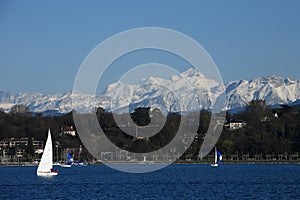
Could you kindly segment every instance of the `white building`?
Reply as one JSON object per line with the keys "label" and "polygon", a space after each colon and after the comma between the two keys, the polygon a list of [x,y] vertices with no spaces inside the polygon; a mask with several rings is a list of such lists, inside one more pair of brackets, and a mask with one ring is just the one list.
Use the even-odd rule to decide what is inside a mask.
{"label": "white building", "polygon": [[62,133],[66,135],[76,136],[76,132],[74,128],[72,127],[74,126],[64,126],[66,127],[62,128]]}
{"label": "white building", "polygon": [[240,129],[246,126],[247,124],[245,121],[241,120],[231,120],[225,124],[225,127],[226,129],[232,131],[230,130],[235,130]]}

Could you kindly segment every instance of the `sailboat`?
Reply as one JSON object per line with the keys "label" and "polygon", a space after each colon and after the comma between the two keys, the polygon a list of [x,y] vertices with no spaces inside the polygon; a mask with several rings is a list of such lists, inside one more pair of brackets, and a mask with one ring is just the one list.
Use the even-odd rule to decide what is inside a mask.
{"label": "sailboat", "polygon": [[61,164],[60,167],[71,167],[74,163],[74,161],[71,155],[67,152],[67,160],[66,164]]}
{"label": "sailboat", "polygon": [[218,151],[217,150],[215,146],[215,157],[213,165],[212,163],[211,166],[215,167],[219,166],[220,162],[221,164],[222,158],[222,154]]}
{"label": "sailboat", "polygon": [[53,167],[53,155],[52,142],[50,128],[48,131],[48,135],[46,143],[41,160],[38,166],[37,171],[37,175],[40,176],[53,176],[58,175],[58,170],[55,170],[51,167]]}

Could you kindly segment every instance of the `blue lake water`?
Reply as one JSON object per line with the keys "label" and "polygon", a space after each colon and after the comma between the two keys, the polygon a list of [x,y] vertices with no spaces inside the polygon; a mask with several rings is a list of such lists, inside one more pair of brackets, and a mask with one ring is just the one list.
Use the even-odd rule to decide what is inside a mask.
{"label": "blue lake water", "polygon": [[84,167],[75,166],[71,168],[59,168],[59,175],[51,178],[36,177],[36,167],[12,167],[0,166],[0,172],[1,176],[0,181],[0,199],[233,199],[231,198],[240,199],[244,198],[249,199],[300,199],[300,165],[222,165],[218,167],[211,167],[208,165],[186,164],[173,164],[164,169],[149,173],[141,174],[133,174],[120,172],[109,168],[104,165],[92,165]]}

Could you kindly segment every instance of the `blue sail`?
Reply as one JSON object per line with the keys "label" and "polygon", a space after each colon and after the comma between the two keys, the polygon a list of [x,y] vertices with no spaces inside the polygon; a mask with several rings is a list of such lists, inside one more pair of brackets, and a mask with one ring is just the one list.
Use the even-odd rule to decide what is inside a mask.
{"label": "blue sail", "polygon": [[67,154],[67,163],[68,165],[72,165],[74,162],[73,158],[72,157],[68,152]]}

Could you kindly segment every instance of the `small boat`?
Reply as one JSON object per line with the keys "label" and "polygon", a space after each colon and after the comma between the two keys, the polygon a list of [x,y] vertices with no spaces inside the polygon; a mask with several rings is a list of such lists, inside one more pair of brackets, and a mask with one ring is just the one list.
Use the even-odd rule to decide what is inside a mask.
{"label": "small boat", "polygon": [[86,164],[81,160],[74,162],[74,165],[81,166],[87,166],[87,164]]}
{"label": "small boat", "polygon": [[72,165],[66,164],[60,164],[59,166],[61,167],[68,168],[72,167]]}
{"label": "small boat", "polygon": [[222,158],[222,154],[218,151],[217,150],[215,146],[215,157],[213,165],[212,163],[211,166],[215,167],[219,166],[220,162],[221,164]]}
{"label": "small boat", "polygon": [[58,175],[58,170],[54,170],[53,167],[53,157],[52,142],[50,128],[48,131],[48,135],[46,143],[41,160],[38,166],[37,171],[37,175],[40,176],[54,176]]}
{"label": "small boat", "polygon": [[54,166],[58,166],[62,165],[58,162],[53,163]]}
{"label": "small boat", "polygon": [[78,166],[86,166],[88,165],[82,162],[80,162],[76,164],[78,164]]}
{"label": "small boat", "polygon": [[60,167],[64,167],[67,168],[71,167],[74,163],[74,161],[71,155],[67,152],[67,160],[65,164],[60,164]]}

